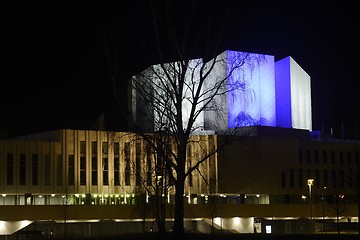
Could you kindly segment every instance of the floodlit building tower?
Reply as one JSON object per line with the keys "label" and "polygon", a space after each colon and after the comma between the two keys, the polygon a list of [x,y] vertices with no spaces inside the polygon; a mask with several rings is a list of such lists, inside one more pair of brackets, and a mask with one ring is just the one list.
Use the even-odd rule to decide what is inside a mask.
{"label": "floodlit building tower", "polygon": [[[226,50],[206,63],[201,59],[195,59],[190,61],[189,69],[195,69],[191,74],[187,73],[186,78],[188,84],[196,80],[200,67],[204,64],[208,67],[215,61],[214,67],[205,81],[202,91],[211,93],[210,89],[218,87],[219,82],[226,78],[225,89],[220,90],[226,93],[215,96],[211,104],[199,115],[194,124],[195,128],[205,130],[210,130],[218,132],[223,132],[235,128],[250,126],[262,126],[279,127],[312,130],[311,93],[311,84],[310,77],[290,56],[275,62],[274,56],[261,54]],[[143,96],[133,89],[132,94],[132,109],[137,125],[150,130],[154,128],[159,117],[149,101],[144,101]],[[162,94],[158,87],[157,81],[165,81],[161,78],[164,74],[163,69],[158,65],[154,65],[145,70],[140,74],[132,78],[137,79],[144,78],[142,86],[146,86],[146,97],[152,94],[158,94],[157,99]],[[184,100],[183,108],[184,124],[190,108],[189,103]],[[175,65],[174,63],[165,63],[165,67]],[[188,92],[184,98],[185,100],[190,96]]]}
{"label": "floodlit building tower", "polygon": [[[184,124],[186,124],[186,118],[190,110],[191,101],[186,101],[191,98],[191,87],[196,87],[201,66],[205,65],[205,71],[209,69],[213,63],[215,63],[213,68],[202,86],[202,90],[205,98],[212,94],[215,96],[212,102],[207,105],[206,109],[199,114],[194,124],[195,130],[210,130],[220,132],[235,128],[249,126],[276,126],[275,70],[274,63],[274,57],[270,55],[242,52],[226,50],[208,62],[204,63],[202,59],[195,59],[191,60],[186,75],[187,86],[192,86],[184,90],[183,105]],[[133,77],[133,81],[138,82],[136,88],[141,90],[139,91],[133,89],[131,98],[133,115],[137,126],[151,130],[152,128],[148,126],[149,122],[153,122],[153,127],[157,128],[156,124],[159,117],[156,111],[157,106],[152,106],[151,95],[155,96],[153,101],[166,95],[161,88],[161,84],[164,84],[164,79],[166,68],[170,68],[174,74],[174,78],[181,74],[175,63],[166,63],[162,65],[154,65],[145,70],[141,73]],[[219,91],[224,94],[214,93],[214,89],[219,88],[219,83],[225,79],[226,80]],[[199,104],[198,108],[203,107]]]}

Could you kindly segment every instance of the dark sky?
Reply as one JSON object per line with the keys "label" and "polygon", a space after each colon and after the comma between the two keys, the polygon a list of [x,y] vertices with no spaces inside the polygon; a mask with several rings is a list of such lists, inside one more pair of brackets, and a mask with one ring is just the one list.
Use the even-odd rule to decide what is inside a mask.
{"label": "dark sky", "polygon": [[[26,133],[63,128],[75,128],[86,129],[91,127],[102,112],[110,110],[114,100],[112,82],[105,52],[104,42],[108,42],[109,34],[115,25],[118,32],[117,48],[122,64],[121,72],[125,75],[142,68],[144,63],[148,62],[138,37],[149,47],[153,43],[146,37],[149,32],[147,22],[143,20],[143,11],[137,8],[140,1],[117,1],[117,4],[87,1],[72,3],[45,1],[32,3],[16,3],[3,6],[1,12],[1,26],[2,36],[1,53],[2,61],[1,80],[2,84],[0,102],[1,111],[0,130],[6,131],[10,134]],[[337,136],[341,137],[341,124],[346,138],[360,138],[360,115],[358,79],[359,60],[359,20],[355,5],[343,2],[329,2],[325,5],[307,4],[303,2],[286,4],[269,1],[261,1],[244,4],[240,1],[234,1],[230,23],[223,32],[222,46],[226,49],[274,55],[276,60],[290,56],[311,76],[313,129],[333,130]],[[221,17],[223,12],[221,7],[215,11],[217,17]],[[182,8],[177,8],[177,14],[181,13]],[[205,23],[200,21],[196,24]]]}

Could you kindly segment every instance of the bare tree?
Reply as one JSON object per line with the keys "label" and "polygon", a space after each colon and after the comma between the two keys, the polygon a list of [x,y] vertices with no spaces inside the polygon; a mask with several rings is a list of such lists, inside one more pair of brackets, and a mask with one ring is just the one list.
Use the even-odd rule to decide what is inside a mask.
{"label": "bare tree", "polygon": [[[132,162],[133,166],[134,174],[137,187],[140,193],[144,195],[144,199],[141,203],[144,208],[144,217],[151,209],[157,228],[158,232],[165,232],[166,222],[166,211],[167,197],[169,193],[171,185],[165,167],[165,163],[162,158],[163,154],[157,154],[152,148],[150,144],[145,141],[145,143],[141,148],[142,150],[142,154],[139,153],[134,162]],[[143,161],[139,159],[139,156],[142,156]],[[145,208],[150,207],[150,210]],[[163,152],[166,150],[160,150]],[[161,152],[159,149],[157,151]]]}
{"label": "bare tree", "polygon": [[[358,211],[357,213],[359,219],[360,215],[360,167],[359,163],[357,163],[357,167],[350,170],[349,173],[350,174],[345,175],[341,180],[343,184],[345,184],[348,188],[354,192],[356,196],[357,206]],[[358,221],[358,234],[360,234],[360,221]],[[359,159],[359,155],[355,158]],[[356,154],[360,154],[359,152],[356,152]],[[337,202],[338,204],[339,199],[336,200],[338,200]]]}
{"label": "bare tree", "polygon": [[[144,54],[150,56],[155,64],[131,78],[131,91],[132,105],[125,111],[132,131],[140,136],[155,150],[157,157],[161,160],[169,182],[175,189],[175,216],[173,233],[181,237],[184,233],[184,194],[185,180],[195,171],[200,171],[200,166],[218,151],[221,146],[217,144],[215,148],[209,149],[195,159],[189,159],[187,146],[193,142],[192,135],[205,130],[221,130],[228,131],[226,109],[222,108],[227,95],[237,91],[251,96],[252,92],[247,86],[246,82],[240,79],[241,68],[245,65],[258,64],[265,60],[261,55],[236,52],[225,52],[218,54],[221,49],[221,37],[228,20],[230,7],[226,8],[220,15],[213,10],[219,11],[216,6],[198,5],[198,1],[192,1],[180,15],[175,13],[180,11],[177,5],[171,2],[161,6],[154,6],[154,2],[150,1],[146,12],[149,19],[147,23],[151,27],[154,38],[155,48],[149,49],[146,43],[142,38]],[[106,48],[112,71],[111,75],[114,83],[118,80],[119,74],[117,57],[110,54],[109,48]],[[248,124],[250,119],[256,125],[255,120],[248,115],[239,114],[231,128],[230,135],[242,124]],[[238,75],[237,80],[232,75]],[[199,28],[194,29],[193,25]],[[223,144],[227,144],[226,140]]]}
{"label": "bare tree", "polygon": [[[245,64],[250,55],[246,54],[236,54],[230,63],[228,58],[216,57],[204,64],[203,59],[187,60],[178,61],[173,63],[164,63],[152,66],[132,79],[133,99],[141,109],[134,114],[135,119],[132,130],[144,138],[155,150],[164,162],[164,166],[170,181],[175,186],[175,212],[174,233],[183,234],[184,202],[183,198],[185,179],[194,171],[199,169],[200,165],[216,152],[220,146],[207,152],[193,162],[187,158],[187,146],[192,143],[192,135],[197,132],[208,129],[206,119],[212,116],[214,121],[223,115],[223,110],[219,102],[222,96],[235,90],[242,89],[241,85],[234,84],[229,79],[233,72]],[[224,74],[211,75],[218,66],[229,71]],[[150,125],[151,129],[146,129]]]}

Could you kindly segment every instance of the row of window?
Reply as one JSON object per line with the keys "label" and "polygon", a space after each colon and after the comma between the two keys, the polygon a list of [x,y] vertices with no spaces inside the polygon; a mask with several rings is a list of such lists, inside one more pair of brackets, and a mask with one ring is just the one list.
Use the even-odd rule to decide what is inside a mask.
{"label": "row of window", "polygon": [[[305,162],[309,164],[312,163],[319,164],[320,162],[320,155],[322,155],[322,164],[329,164],[327,163],[335,164],[339,164],[341,165],[346,164],[350,165],[354,164],[359,165],[360,163],[360,152],[358,151],[354,152],[350,151],[345,152],[341,150],[340,150],[337,155],[334,150],[330,151],[330,160],[328,154],[329,153],[326,149],[321,152],[317,149],[316,149],[312,151],[309,149],[305,149],[307,150],[300,149],[299,152],[299,163],[305,163]],[[346,157],[345,159],[345,155],[346,153]]]}
{"label": "row of window", "polygon": [[[163,176],[164,167],[160,158],[156,158],[156,164],[152,163],[152,151],[149,145],[146,146],[145,153],[145,163],[141,161],[142,150],[140,142],[135,144],[135,160],[131,159],[131,146],[128,141],[121,150],[118,142],[114,142],[114,155],[108,155],[108,142],[102,142],[102,149],[101,162],[98,161],[97,146],[97,142],[92,142],[91,149],[91,161],[87,163],[86,146],[86,141],[80,141],[79,163],[79,184],[84,187],[87,183],[87,172],[88,164],[90,164],[90,184],[96,187],[99,183],[99,177],[102,177],[102,185],[107,185],[112,184],[115,186],[120,186],[122,181],[121,177],[124,177],[124,182],[125,186],[131,186],[131,171],[135,171],[135,182],[136,186],[140,186],[145,183],[148,186],[152,185],[154,173],[157,176]],[[18,177],[17,182],[20,185],[30,184],[27,181],[27,168],[30,168],[31,185],[39,185],[40,169],[39,155],[35,153],[30,156],[30,164],[28,165],[27,155],[22,153],[18,156],[19,164],[18,169],[15,169],[15,161],[13,153],[8,153],[6,163],[6,185],[15,185],[15,177]],[[55,160],[54,174],[56,175],[55,183],[60,186],[63,185],[65,164],[60,153]],[[75,155],[67,155],[67,170],[68,174],[67,183],[70,186],[75,185],[77,181],[76,179],[75,164],[76,164]],[[51,158],[50,154],[44,154],[44,160],[43,177],[44,185],[51,185],[52,178],[51,163]],[[124,164],[124,176],[120,173],[120,164]],[[109,173],[109,164],[113,165],[113,172]],[[121,158],[120,154],[123,154],[123,158]],[[131,166],[136,168],[132,170]],[[122,163],[120,159],[124,160]],[[141,172],[144,173],[142,177]]]}
{"label": "row of window", "polygon": [[[16,171],[14,163],[15,163],[14,158],[14,154],[8,152],[6,162],[6,185],[15,185],[15,171]],[[40,172],[39,155],[37,154],[33,154],[30,156],[31,178],[31,185],[39,185]],[[27,154],[19,154],[19,167],[17,176],[18,176],[18,185],[24,185],[28,184],[27,181],[27,170],[28,166],[27,161]],[[44,168],[43,175],[44,185],[51,185],[51,176],[52,178],[51,169],[51,158],[50,154],[45,154],[44,159]],[[63,168],[64,170],[63,164],[62,155],[58,154],[55,160],[55,165],[56,185],[63,185]],[[69,159],[73,168],[73,157],[70,156]]]}
{"label": "row of window", "polygon": [[289,169],[288,171],[284,170],[281,173],[281,185],[283,188],[287,187],[296,188],[294,187],[302,188],[307,185],[307,179],[312,178],[314,179],[314,186],[317,188],[325,187],[340,188],[352,188],[356,185],[357,169],[350,168],[348,172],[339,169],[327,170],[323,170],[321,171],[318,169],[313,170],[309,169],[306,170],[306,174],[304,177],[304,170],[302,169],[294,170],[296,169]]}
{"label": "row of window", "polygon": [[[110,174],[109,173],[109,166],[108,145],[105,141],[102,145],[102,159],[101,163],[102,171],[102,181],[103,185],[109,185]],[[98,185],[98,174],[99,168],[97,150],[97,142],[92,142],[91,163],[91,185]],[[79,179],[80,185],[86,185],[87,167],[85,141],[80,141],[80,165]],[[114,143],[114,154],[112,159],[114,168],[114,172],[113,181],[115,186],[120,185],[121,180],[120,176],[120,150],[119,143]],[[27,185],[27,154],[21,153],[19,157],[18,181],[19,185]],[[31,171],[31,185],[39,185],[39,155],[35,153],[31,155],[30,163]],[[124,180],[126,186],[130,186],[131,166],[130,143],[125,143],[124,148],[125,179]],[[14,176],[15,171],[14,162],[14,153],[7,153],[6,170],[6,185],[14,185]],[[50,154],[45,154],[44,159],[44,185],[51,185],[51,161]],[[68,185],[75,185],[75,155],[68,155]],[[56,185],[63,185],[63,169],[64,164],[62,159],[62,155],[59,154],[55,162],[56,166]],[[141,172],[141,148],[140,143],[136,143],[136,185],[141,186],[140,170]],[[147,147],[146,152],[147,178],[147,185],[151,184],[151,174],[152,170],[151,157],[151,152],[149,147]]]}

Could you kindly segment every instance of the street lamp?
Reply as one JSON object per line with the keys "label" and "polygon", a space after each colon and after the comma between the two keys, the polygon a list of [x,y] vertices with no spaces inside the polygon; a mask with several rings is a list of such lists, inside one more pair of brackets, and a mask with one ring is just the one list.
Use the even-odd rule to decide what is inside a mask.
{"label": "street lamp", "polygon": [[309,189],[309,196],[310,212],[310,227],[311,229],[310,229],[312,233],[312,221],[313,216],[311,215],[313,215],[312,210],[312,188],[314,181],[314,179],[308,179],[307,182]]}
{"label": "street lamp", "polygon": [[322,207],[323,223],[323,233],[327,232],[325,230],[325,208],[324,204],[325,200],[324,191],[325,191],[327,187],[325,186],[324,185],[322,192],[322,200],[321,198],[322,202]]}

